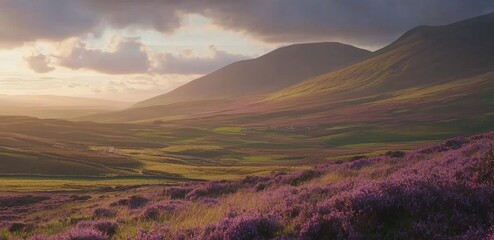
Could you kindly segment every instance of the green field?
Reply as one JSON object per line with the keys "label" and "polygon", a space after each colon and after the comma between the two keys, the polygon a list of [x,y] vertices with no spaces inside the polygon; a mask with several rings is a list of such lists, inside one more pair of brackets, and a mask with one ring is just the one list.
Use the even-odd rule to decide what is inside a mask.
{"label": "green field", "polygon": [[429,123],[405,122],[383,123],[361,122],[310,126],[251,127],[227,125],[213,127],[207,126],[167,125],[159,126],[143,124],[109,124],[85,122],[73,122],[57,120],[45,120],[23,117],[0,117],[0,156],[2,160],[0,164],[0,186],[4,191],[55,190],[75,190],[110,186],[167,184],[181,182],[240,178],[249,175],[263,175],[275,171],[289,171],[328,161],[349,159],[356,155],[374,155],[390,150],[409,150],[451,137],[472,134],[490,129],[494,124],[494,115],[488,113],[484,116],[460,119],[453,119]]}

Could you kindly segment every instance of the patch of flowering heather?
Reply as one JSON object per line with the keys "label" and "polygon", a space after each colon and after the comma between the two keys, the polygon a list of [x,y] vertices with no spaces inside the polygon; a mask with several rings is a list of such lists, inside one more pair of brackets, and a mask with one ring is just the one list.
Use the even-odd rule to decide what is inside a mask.
{"label": "patch of flowering heather", "polygon": [[447,239],[460,236],[474,228],[478,232],[485,231],[494,220],[494,202],[490,201],[494,196],[494,192],[490,189],[481,189],[467,190],[460,186],[451,186],[419,181],[406,181],[401,183],[387,182],[380,182],[370,183],[348,192],[343,192],[319,204],[312,216],[302,228],[300,236],[304,238],[319,239],[346,238],[367,238],[371,236],[378,239],[397,239],[405,237],[418,238]]}
{"label": "patch of flowering heather", "polygon": [[31,229],[33,225],[21,222],[13,222],[15,223],[11,223],[8,229],[10,233],[11,232],[16,232],[27,231]]}
{"label": "patch of flowering heather", "polygon": [[138,240],[165,240],[165,238],[162,234],[157,232],[157,231],[152,232],[148,232],[141,229],[142,230],[139,230],[137,234],[135,239]]}
{"label": "patch of flowering heather", "polygon": [[475,174],[473,177],[473,181],[480,184],[486,184],[490,186],[494,186],[494,143],[492,143],[490,148],[484,156],[480,158],[479,162],[473,168],[473,172],[474,170]]}
{"label": "patch of flowering heather", "polygon": [[131,209],[134,209],[141,208],[147,204],[150,200],[147,198],[140,196],[131,196],[131,197],[124,199],[120,199],[120,200],[116,202],[111,204],[111,206],[115,206],[118,205],[122,206],[126,206]]}
{"label": "patch of flowering heather", "polygon": [[39,235],[31,237],[30,240],[108,240],[111,238],[110,237],[95,229],[91,228],[73,228],[73,229],[57,235],[49,237]]}
{"label": "patch of flowering heather", "polygon": [[219,203],[219,200],[218,199],[210,198],[201,198],[198,202],[206,206],[209,206],[210,207],[215,205]]}
{"label": "patch of flowering heather", "polygon": [[[138,240],[161,240],[170,239],[170,237],[172,234],[170,230],[166,228],[162,228],[157,231],[147,232],[149,231],[139,230],[138,232],[135,239]],[[178,235],[173,238],[175,239],[179,239]]]}
{"label": "patch of flowering heather", "polygon": [[92,198],[91,196],[87,195],[71,195],[70,198],[71,200],[76,201],[86,201]]}
{"label": "patch of flowering heather", "polygon": [[110,237],[106,235],[100,231],[97,230],[92,228],[75,228],[73,229],[68,231],[62,234],[56,236],[52,239],[50,240],[106,240]]}
{"label": "patch of flowering heather", "polygon": [[11,195],[4,195],[0,196],[0,229],[8,229],[12,222],[23,222],[27,224],[35,223],[36,224],[39,219],[33,219],[26,221],[27,217],[30,214],[41,211],[46,210],[54,209],[64,204],[67,204],[68,196],[61,194],[57,194],[48,196],[47,194],[34,195],[15,194]]}
{"label": "patch of flowering heather", "polygon": [[465,144],[468,143],[468,139],[460,137],[448,140],[441,144],[435,145],[421,149],[418,151],[421,153],[428,153],[426,154],[434,153],[445,152],[443,151],[454,150],[460,148]]}
{"label": "patch of flowering heather", "polygon": [[202,198],[213,198],[220,197],[227,194],[231,194],[237,192],[240,188],[246,187],[239,181],[228,181],[222,180],[224,181],[212,181],[205,184],[200,185],[195,188],[186,195],[186,199],[196,200]]}
{"label": "patch of flowering heather", "polygon": [[172,199],[185,199],[188,194],[194,189],[193,187],[188,185],[184,185],[184,186],[171,187],[165,188],[164,193],[166,195]]}
{"label": "patch of flowering heather", "polygon": [[94,221],[85,221],[79,222],[76,226],[76,228],[83,229],[88,229],[88,228],[97,230],[102,233],[108,236],[112,236],[117,232],[119,225],[117,222],[108,220],[98,220]]}
{"label": "patch of flowering heather", "polygon": [[194,239],[214,240],[217,239],[235,239],[240,240],[263,239],[270,239],[276,237],[283,226],[275,218],[268,216],[263,216],[259,214],[246,213],[232,218],[228,218],[214,225],[206,226],[202,233],[194,237]]}
{"label": "patch of flowering heather", "polygon": [[15,217],[15,213],[11,213],[3,212],[5,213],[1,213],[0,216],[0,222],[5,222],[10,220],[14,220],[16,216]]}
{"label": "patch of flowering heather", "polygon": [[93,211],[93,217],[96,218],[111,218],[116,216],[116,210],[107,208],[98,208]]}
{"label": "patch of flowering heather", "polygon": [[302,171],[298,171],[285,175],[280,178],[280,183],[284,184],[288,184],[293,186],[297,186],[301,184],[302,183],[309,181],[315,178],[320,176],[322,173],[318,171],[314,170],[300,170]]}
{"label": "patch of flowering heather", "polygon": [[161,216],[165,214],[169,214],[183,207],[184,206],[184,202],[178,201],[174,200],[176,201],[160,202],[154,203],[147,206],[144,210],[142,214],[142,217],[148,219],[156,220],[160,218]]}
{"label": "patch of flowering heather", "polygon": [[7,208],[21,206],[29,205],[44,201],[50,199],[49,197],[45,196],[44,196],[22,195],[24,196],[0,196],[0,208]]}

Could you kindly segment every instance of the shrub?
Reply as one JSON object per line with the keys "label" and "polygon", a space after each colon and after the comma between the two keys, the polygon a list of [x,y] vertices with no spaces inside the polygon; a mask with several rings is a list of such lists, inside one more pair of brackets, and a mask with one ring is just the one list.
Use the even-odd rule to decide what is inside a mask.
{"label": "shrub", "polygon": [[140,208],[146,205],[149,201],[150,200],[141,196],[132,196],[126,199],[121,199],[115,203],[112,204],[112,206],[118,205],[125,206],[129,207],[131,209],[135,209]]}
{"label": "shrub", "polygon": [[147,207],[144,211],[142,215],[143,218],[149,219],[156,220],[164,214],[173,212],[174,211],[182,207],[184,203],[177,201],[171,201],[169,202],[155,203]]}
{"label": "shrub", "polygon": [[76,228],[83,229],[94,229],[102,233],[107,236],[112,236],[117,232],[119,225],[114,221],[102,220],[99,220],[95,221],[87,221],[79,222],[76,226]]}
{"label": "shrub", "polygon": [[50,199],[49,197],[43,196],[38,196],[26,195],[24,196],[10,196],[4,197],[0,196],[0,208],[7,207],[5,208],[12,207],[29,205],[44,201]]}
{"label": "shrub", "polygon": [[55,240],[108,240],[109,236],[106,235],[100,231],[97,230],[92,228],[75,228],[63,233],[58,235],[52,238],[48,238],[48,239]]}
{"label": "shrub", "polygon": [[276,237],[282,226],[277,221],[272,218],[267,217],[263,217],[257,214],[249,215],[243,215],[232,218],[228,218],[218,224],[209,226],[204,229],[199,239],[211,240],[218,239],[235,239],[240,240],[263,239],[270,239]]}
{"label": "shrub", "polygon": [[293,186],[297,186],[301,184],[302,183],[309,181],[321,175],[321,172],[313,170],[304,170],[300,171],[297,171],[293,173],[286,175],[282,178],[281,182],[285,184],[289,184]]}
{"label": "shrub", "polygon": [[403,158],[406,154],[405,152],[401,151],[387,151],[385,155],[389,157],[396,158]]}
{"label": "shrub", "polygon": [[186,197],[188,199],[194,200],[206,197],[211,198],[219,197],[223,195],[228,194],[234,193],[244,186],[238,181],[212,181],[205,184],[199,186],[194,189],[187,194]]}
{"label": "shrub", "polygon": [[13,233],[14,232],[27,231],[31,229],[33,227],[29,224],[18,222],[14,222],[13,224],[12,222],[8,228],[9,232]]}
{"label": "shrub", "polygon": [[115,216],[116,215],[116,211],[112,209],[104,208],[98,208],[93,211],[93,217],[96,218],[110,218]]}
{"label": "shrub", "polygon": [[71,200],[76,201],[86,201],[92,198],[90,195],[71,195],[70,198]]}
{"label": "shrub", "polygon": [[194,189],[191,187],[182,186],[180,187],[171,187],[167,188],[164,190],[164,194],[169,196],[172,199],[185,199],[188,193],[189,193]]}

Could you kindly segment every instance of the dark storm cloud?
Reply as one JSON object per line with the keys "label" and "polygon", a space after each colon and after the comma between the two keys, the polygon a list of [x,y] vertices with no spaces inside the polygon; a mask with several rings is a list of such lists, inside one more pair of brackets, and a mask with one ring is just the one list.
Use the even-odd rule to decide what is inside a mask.
{"label": "dark storm cloud", "polygon": [[382,44],[390,41],[409,29],[419,25],[438,25],[445,24],[494,11],[494,1],[488,0],[410,0],[406,1],[388,0],[310,0],[306,1],[290,0],[274,0],[268,1],[257,0],[253,1],[237,1],[233,4],[224,4],[202,10],[202,13],[224,28],[246,32],[266,41],[275,42],[333,40],[353,43],[363,45]]}
{"label": "dark storm cloud", "polygon": [[9,47],[38,39],[59,40],[88,33],[99,34],[104,27],[123,28],[137,28],[154,29],[161,32],[172,32],[180,27],[181,16],[190,13],[198,13],[210,18],[217,24],[227,29],[243,32],[268,42],[287,42],[333,40],[348,42],[364,45],[380,44],[388,42],[410,28],[424,24],[431,25],[444,24],[494,11],[494,1],[490,0],[326,0],[253,0],[247,1],[213,0],[194,1],[190,0],[76,0],[72,1],[62,0],[0,0],[0,46]]}
{"label": "dark storm cloud", "polygon": [[77,1],[53,0],[0,0],[0,47],[13,47],[18,46],[23,43],[40,39],[51,40],[60,40],[92,31],[95,32],[94,26],[98,24],[99,19],[94,17],[94,13],[85,8],[81,7],[81,2]]}
{"label": "dark storm cloud", "polygon": [[48,0],[0,0],[0,48],[7,48],[20,46],[24,43],[39,40],[48,40],[57,41],[88,34],[98,35],[108,26],[115,28],[135,28],[154,29],[161,32],[170,32],[180,26],[179,6],[171,1],[158,1],[148,0],[142,1],[120,0]]}

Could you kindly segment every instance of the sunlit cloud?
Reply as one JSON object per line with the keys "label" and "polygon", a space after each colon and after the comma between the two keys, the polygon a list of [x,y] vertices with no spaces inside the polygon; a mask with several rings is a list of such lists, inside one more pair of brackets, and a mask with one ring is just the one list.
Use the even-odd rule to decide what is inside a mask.
{"label": "sunlit cloud", "polygon": [[51,67],[50,64],[50,59],[49,57],[42,54],[35,54],[37,55],[32,55],[25,58],[25,60],[28,64],[29,68],[38,73],[47,73],[52,71],[56,68]]}
{"label": "sunlit cloud", "polygon": [[105,51],[98,49],[90,49],[82,42],[77,42],[66,56],[57,56],[60,65],[74,70],[81,69],[90,69],[101,73],[114,74],[125,74],[146,73],[150,66],[148,55],[145,50],[143,44],[137,40],[131,39],[132,40],[127,39],[118,43],[113,51]]}

